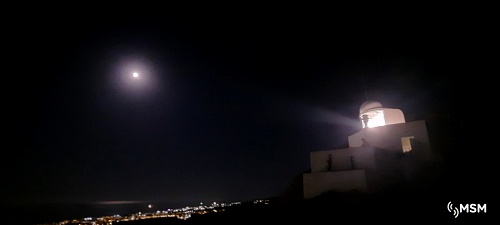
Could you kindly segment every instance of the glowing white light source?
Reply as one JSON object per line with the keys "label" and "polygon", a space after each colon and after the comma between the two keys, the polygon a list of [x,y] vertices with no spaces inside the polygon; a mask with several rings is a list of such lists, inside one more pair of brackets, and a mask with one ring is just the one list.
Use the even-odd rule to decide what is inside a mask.
{"label": "glowing white light source", "polygon": [[150,204],[149,203],[148,208],[152,208],[152,205]]}
{"label": "glowing white light source", "polygon": [[139,75],[137,72],[134,72],[133,75],[133,77],[137,78]]}
{"label": "glowing white light source", "polygon": [[[383,110],[374,110],[367,112],[364,114],[368,116],[368,122],[366,126],[369,128],[377,127],[381,126],[385,126],[386,124]],[[363,122],[363,128],[365,128],[365,124]]]}
{"label": "glowing white light source", "polygon": [[376,111],[375,115],[373,115],[370,119],[368,123],[368,127],[370,128],[374,127],[383,126],[385,125],[385,120],[383,111]]}

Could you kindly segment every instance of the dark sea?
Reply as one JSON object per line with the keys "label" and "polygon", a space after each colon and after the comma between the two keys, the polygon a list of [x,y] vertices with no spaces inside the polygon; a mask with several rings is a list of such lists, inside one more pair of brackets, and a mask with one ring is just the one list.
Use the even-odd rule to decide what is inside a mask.
{"label": "dark sea", "polygon": [[[145,202],[143,203],[125,203],[103,204],[90,204],[68,203],[43,203],[24,205],[3,205],[1,208],[1,215],[0,224],[11,225],[31,225],[52,223],[70,219],[77,219],[89,217],[97,217],[113,215],[127,215],[140,212],[144,213],[160,211],[171,209],[180,208],[188,206],[196,206],[188,203],[166,203],[162,202],[150,203]],[[151,209],[147,206],[151,204]]]}

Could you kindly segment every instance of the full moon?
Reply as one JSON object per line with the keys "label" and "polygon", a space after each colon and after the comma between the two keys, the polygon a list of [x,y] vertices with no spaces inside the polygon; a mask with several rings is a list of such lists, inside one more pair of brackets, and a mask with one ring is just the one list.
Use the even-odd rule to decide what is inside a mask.
{"label": "full moon", "polygon": [[136,78],[140,75],[136,72],[134,72],[133,75],[133,77],[137,77]]}

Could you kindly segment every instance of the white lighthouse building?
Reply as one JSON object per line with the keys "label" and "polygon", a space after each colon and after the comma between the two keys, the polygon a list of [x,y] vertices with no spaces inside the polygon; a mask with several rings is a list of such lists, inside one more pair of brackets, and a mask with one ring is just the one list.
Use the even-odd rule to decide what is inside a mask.
{"label": "white lighthouse building", "polygon": [[361,130],[349,136],[347,148],[310,152],[310,172],[303,174],[303,195],[305,199],[313,198],[327,191],[336,191],[343,192],[348,191],[375,192],[399,183],[410,180],[419,173],[419,169],[428,162],[433,161],[437,156],[432,152],[425,120],[406,122],[402,110],[383,107],[381,103],[376,101],[366,101],[361,106],[359,112],[359,119],[362,126]]}

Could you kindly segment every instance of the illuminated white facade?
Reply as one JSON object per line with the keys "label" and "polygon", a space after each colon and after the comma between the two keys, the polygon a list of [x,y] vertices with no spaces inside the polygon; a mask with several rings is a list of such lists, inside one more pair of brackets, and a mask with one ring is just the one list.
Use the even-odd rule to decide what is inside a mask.
{"label": "illuminated white facade", "polygon": [[328,191],[349,191],[374,192],[409,179],[417,172],[420,164],[436,159],[431,149],[425,120],[406,122],[402,111],[398,109],[384,108],[379,102],[367,101],[360,106],[359,116],[363,129],[353,134],[348,137],[349,148],[310,152],[311,172],[303,174],[304,199],[312,198]]}

